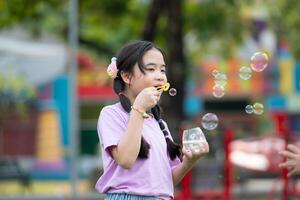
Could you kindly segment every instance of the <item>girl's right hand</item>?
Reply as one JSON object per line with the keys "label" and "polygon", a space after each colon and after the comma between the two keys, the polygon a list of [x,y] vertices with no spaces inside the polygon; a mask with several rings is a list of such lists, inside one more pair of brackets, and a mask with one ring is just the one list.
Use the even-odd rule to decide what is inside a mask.
{"label": "girl's right hand", "polygon": [[188,164],[189,166],[193,166],[196,162],[196,161],[209,152],[209,144],[206,142],[201,142],[200,147],[201,145],[200,149],[194,149],[188,150],[184,147],[182,148],[183,158],[183,162]]}
{"label": "girl's right hand", "polygon": [[137,96],[133,104],[133,106],[138,107],[136,108],[142,109],[145,111],[149,110],[150,109],[155,106],[158,102],[161,96],[161,94],[162,92],[157,90],[155,87],[150,87],[143,89]]}

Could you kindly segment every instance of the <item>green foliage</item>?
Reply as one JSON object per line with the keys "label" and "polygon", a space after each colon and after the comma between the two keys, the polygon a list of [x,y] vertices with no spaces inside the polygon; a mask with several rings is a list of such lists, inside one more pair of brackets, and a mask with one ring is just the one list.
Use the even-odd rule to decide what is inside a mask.
{"label": "green foliage", "polygon": [[213,0],[209,1],[202,1],[198,3],[185,3],[185,14],[184,18],[185,22],[185,31],[188,32],[192,31],[192,33],[196,36],[196,40],[200,43],[200,47],[197,50],[200,52],[209,52],[209,45],[214,41],[218,43],[218,48],[214,48],[213,51],[218,51],[223,56],[230,56],[231,53],[230,48],[241,42],[242,38],[241,39],[242,32],[245,28],[245,27],[241,19],[240,12],[241,5],[233,1],[215,1]]}
{"label": "green foliage", "polygon": [[[295,56],[300,59],[299,33],[300,25],[300,16],[298,13],[300,9],[300,2],[296,0],[287,1],[283,0],[252,1],[248,0],[243,1],[235,0],[216,0],[194,1],[185,0],[183,3],[184,7],[183,14],[183,23],[185,36],[192,35],[195,41],[192,48],[199,52],[208,52],[212,51],[223,56],[230,56],[236,47],[242,40],[242,36],[243,32],[250,31],[251,27],[241,16],[241,10],[244,5],[263,4],[267,7],[271,16],[270,22],[279,35],[287,39]],[[81,0],[79,3],[79,34],[81,46],[94,50],[97,54],[105,57],[109,57],[117,51],[119,47],[129,40],[140,39],[149,7],[152,1],[132,0],[103,0],[99,1],[95,0]],[[37,36],[43,31],[54,33],[66,40],[68,28],[68,5],[69,1],[53,0],[33,0],[29,1],[19,0],[2,0],[0,3],[0,29],[18,24],[31,30],[32,34]],[[156,42],[161,46],[166,47],[167,30],[168,24],[167,16],[163,12],[158,22]],[[217,43],[217,47],[213,45]]]}
{"label": "green foliage", "polygon": [[300,34],[299,36],[300,30],[300,17],[299,13],[300,7],[300,1],[294,0],[284,1],[286,0],[275,0],[277,1],[272,1],[269,3],[270,7],[269,7],[271,15],[271,21],[273,25],[277,31],[278,36],[287,40],[291,49],[292,52],[296,59],[300,59]]}
{"label": "green foliage", "polygon": [[19,0],[2,0],[0,3],[0,29],[1,29],[18,24],[18,25],[22,24],[32,31],[33,35],[39,35],[43,29],[49,32],[63,34],[67,18],[67,14],[65,9],[66,7],[65,1],[55,0],[46,0],[48,1],[36,0],[27,1]]}
{"label": "green foliage", "polygon": [[[147,16],[148,6],[150,2],[133,0],[126,1],[120,0],[102,0],[100,1],[94,0],[79,1],[79,35],[83,46],[96,50],[98,54],[105,56],[111,55],[117,51],[119,47],[129,40],[140,39],[145,20]],[[184,1],[184,23],[186,32],[193,31],[196,35],[199,41],[204,45],[212,40],[222,38],[221,42],[224,47],[228,44],[232,44],[240,40],[240,34],[242,25],[239,19],[238,4],[234,1],[215,1],[201,1],[201,3],[192,3],[188,1]],[[32,32],[38,35],[40,30],[44,30],[61,35],[65,40],[67,35],[68,1],[51,0],[47,1],[39,0],[32,0],[30,4],[20,0],[3,0],[0,7],[1,14],[0,29],[8,25],[21,24],[31,28]],[[156,41],[164,47],[166,46],[167,22],[167,17],[163,14],[158,22],[158,32]],[[229,51],[219,50],[225,52]]]}
{"label": "green foliage", "polygon": [[145,5],[135,1],[113,1],[105,0],[100,2],[102,3],[97,3],[97,1],[89,0],[87,1],[81,1],[79,18],[80,22],[80,37],[85,40],[92,41],[96,43],[100,46],[102,51],[98,53],[111,56],[114,53],[125,43],[129,40],[132,40],[140,38],[146,11],[146,7]]}

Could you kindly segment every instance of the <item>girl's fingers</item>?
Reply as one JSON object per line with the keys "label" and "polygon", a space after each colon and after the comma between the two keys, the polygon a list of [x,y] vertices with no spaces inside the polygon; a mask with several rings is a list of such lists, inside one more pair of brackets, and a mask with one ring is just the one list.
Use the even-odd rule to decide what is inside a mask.
{"label": "girl's fingers", "polygon": [[154,105],[158,103],[156,102],[158,102],[160,98],[161,92],[157,91],[158,90],[154,87],[151,87],[147,88],[147,93],[152,101],[152,102]]}
{"label": "girl's fingers", "polygon": [[290,160],[279,164],[279,167],[282,168],[287,168],[294,167],[296,163],[295,162],[294,160]]}
{"label": "girl's fingers", "polygon": [[294,167],[292,170],[288,172],[288,175],[289,177],[296,173],[297,171]]}
{"label": "girl's fingers", "polygon": [[154,96],[154,97],[158,98],[158,101],[160,97],[162,92],[157,90],[154,86],[152,89],[151,87],[151,91]]}
{"label": "girl's fingers", "polygon": [[205,152],[208,153],[209,151],[209,145],[206,141],[204,144],[205,148]]}
{"label": "girl's fingers", "polygon": [[292,152],[298,154],[300,154],[300,147],[299,149],[296,145],[290,144],[287,146],[287,150],[288,149]]}
{"label": "girl's fingers", "polygon": [[280,152],[279,153],[279,154],[288,158],[292,159],[296,159],[297,157],[297,155],[289,151],[285,150],[284,150]]}
{"label": "girl's fingers", "polygon": [[202,154],[203,150],[203,149],[201,146],[200,149],[196,148],[197,149],[192,149],[192,152],[193,156],[200,156]]}
{"label": "girl's fingers", "polygon": [[201,157],[201,156],[205,154],[209,151],[208,144],[205,144],[208,142],[204,142],[199,144],[199,148],[187,149],[184,147],[182,149],[182,153],[186,156],[187,156],[188,159],[197,159]]}
{"label": "girl's fingers", "polygon": [[189,158],[193,158],[191,157],[193,156],[191,151],[186,149],[187,148],[183,147],[182,152],[183,154]]}
{"label": "girl's fingers", "polygon": [[209,151],[209,146],[207,142],[202,142],[201,141],[200,146],[201,153],[208,153]]}
{"label": "girl's fingers", "polygon": [[204,154],[208,153],[208,146],[204,144],[200,143],[199,148],[193,149],[192,152],[194,156],[200,156]]}

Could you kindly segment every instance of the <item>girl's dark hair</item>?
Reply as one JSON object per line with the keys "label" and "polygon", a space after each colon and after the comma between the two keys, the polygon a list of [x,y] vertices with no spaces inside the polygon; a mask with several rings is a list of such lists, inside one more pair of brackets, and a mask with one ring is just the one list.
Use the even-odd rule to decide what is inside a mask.
{"label": "girl's dark hair", "polygon": [[[166,59],[165,53],[159,48],[155,46],[152,42],[146,41],[138,41],[136,42],[130,43],[126,45],[118,52],[117,56],[117,63],[118,73],[116,78],[114,79],[113,86],[114,91],[119,97],[120,102],[124,110],[129,113],[131,110],[131,104],[129,99],[122,93],[125,88],[125,83],[121,77],[120,72],[122,71],[126,72],[133,73],[134,66],[137,62],[139,68],[143,74],[145,73],[144,69],[143,58],[144,54],[148,51],[154,48],[158,50],[162,53],[165,61]],[[180,157],[181,153],[180,149],[180,145],[176,143],[171,140],[167,130],[160,115],[160,109],[158,105],[157,105],[151,109],[151,111],[158,123],[165,137],[167,145],[167,150],[170,158],[173,160],[177,157],[176,156]],[[150,146],[142,136],[140,150],[137,158],[144,159],[148,158]]]}

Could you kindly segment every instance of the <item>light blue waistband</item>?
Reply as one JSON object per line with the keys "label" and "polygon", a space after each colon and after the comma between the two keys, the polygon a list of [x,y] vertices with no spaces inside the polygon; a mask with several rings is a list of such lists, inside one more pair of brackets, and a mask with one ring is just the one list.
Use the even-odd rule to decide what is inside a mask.
{"label": "light blue waistband", "polygon": [[123,193],[108,193],[106,196],[105,200],[159,200],[158,198],[147,196],[135,195]]}

